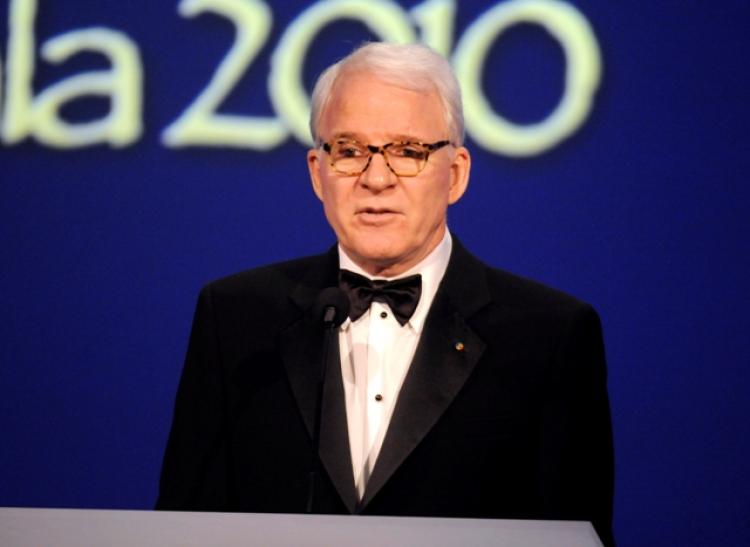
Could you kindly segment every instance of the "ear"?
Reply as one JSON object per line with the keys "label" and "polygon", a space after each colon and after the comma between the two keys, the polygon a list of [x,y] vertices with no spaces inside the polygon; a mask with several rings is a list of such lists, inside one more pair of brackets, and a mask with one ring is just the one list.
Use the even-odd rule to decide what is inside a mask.
{"label": "ear", "polygon": [[461,146],[456,149],[451,166],[449,196],[448,203],[451,205],[457,202],[462,196],[466,190],[468,185],[471,165],[471,159],[470,154],[467,148]]}
{"label": "ear", "polygon": [[320,157],[321,151],[319,148],[308,149],[307,156],[307,163],[313,190],[318,198],[323,201],[321,174],[321,168],[323,168],[323,164]]}

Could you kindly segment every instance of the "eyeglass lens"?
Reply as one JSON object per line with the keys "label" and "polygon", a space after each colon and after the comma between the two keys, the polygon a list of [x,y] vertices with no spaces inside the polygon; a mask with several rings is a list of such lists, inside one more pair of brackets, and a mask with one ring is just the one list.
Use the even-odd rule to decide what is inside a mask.
{"label": "eyeglass lens", "polygon": [[[419,143],[392,143],[380,149],[384,155],[388,165],[395,174],[403,176],[414,176],[422,170],[429,154],[429,149]],[[373,148],[355,141],[337,141],[331,145],[331,159],[334,169],[340,172],[348,174],[359,174],[366,169],[373,154]]]}

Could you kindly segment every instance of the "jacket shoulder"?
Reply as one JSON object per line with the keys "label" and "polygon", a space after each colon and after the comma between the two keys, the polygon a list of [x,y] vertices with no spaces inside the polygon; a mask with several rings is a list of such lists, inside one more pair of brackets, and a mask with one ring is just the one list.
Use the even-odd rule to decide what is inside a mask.
{"label": "jacket shoulder", "polygon": [[531,279],[497,268],[486,266],[486,272],[487,284],[494,302],[503,307],[522,310],[556,310],[562,313],[574,313],[591,307],[588,303],[562,291]]}
{"label": "jacket shoulder", "polygon": [[327,255],[321,254],[270,264],[249,269],[211,281],[202,288],[202,293],[211,293],[216,298],[267,297],[281,292],[287,294],[291,288],[303,283],[311,271],[319,270],[324,267]]}
{"label": "jacket shoulder", "polygon": [[326,285],[331,257],[330,253],[280,262],[246,270],[211,282],[203,287],[198,298],[215,319],[221,332],[239,332],[262,326],[262,331],[266,334],[287,324],[299,315],[305,309],[307,300],[311,300],[318,291]]}
{"label": "jacket shoulder", "polygon": [[525,318],[532,323],[540,320],[566,323],[569,318],[581,315],[596,315],[592,307],[581,300],[566,293],[533,280],[487,264],[472,254],[454,236],[454,246],[448,268],[442,284],[442,288],[455,307],[466,317],[472,317],[476,313],[485,318],[513,317],[518,319]]}
{"label": "jacket shoulder", "polygon": [[494,308],[501,308],[508,311],[541,313],[558,311],[563,314],[574,313],[583,309],[593,309],[588,304],[575,297],[536,281],[487,264],[467,250],[458,240],[454,238],[454,253],[447,273],[449,290],[460,298],[481,302],[491,303]]}

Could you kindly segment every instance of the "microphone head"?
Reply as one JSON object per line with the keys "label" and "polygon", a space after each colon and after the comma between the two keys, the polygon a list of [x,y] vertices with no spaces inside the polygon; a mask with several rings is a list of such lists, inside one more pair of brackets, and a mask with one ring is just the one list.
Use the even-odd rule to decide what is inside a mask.
{"label": "microphone head", "polygon": [[329,287],[321,291],[318,295],[312,309],[313,317],[315,321],[320,321],[324,323],[328,326],[337,327],[343,323],[348,315],[350,304],[348,296],[344,291],[337,287]]}

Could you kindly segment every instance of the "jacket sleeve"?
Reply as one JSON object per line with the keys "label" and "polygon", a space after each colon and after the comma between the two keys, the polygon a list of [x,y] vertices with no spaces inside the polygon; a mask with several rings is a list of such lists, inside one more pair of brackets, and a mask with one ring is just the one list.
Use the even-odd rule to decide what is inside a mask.
{"label": "jacket sleeve", "polygon": [[540,490],[546,518],[591,521],[604,544],[613,547],[612,520],[613,484],[614,477],[612,428],[606,382],[606,364],[599,316],[590,306],[584,305],[571,315],[559,345],[542,412],[539,465],[540,469]]}
{"label": "jacket sleeve", "polygon": [[217,335],[211,290],[208,286],[201,291],[193,321],[187,354],[176,398],[172,425],[163,462],[156,510],[223,510],[226,505],[227,490],[226,445],[223,377],[221,371],[222,363]]}

